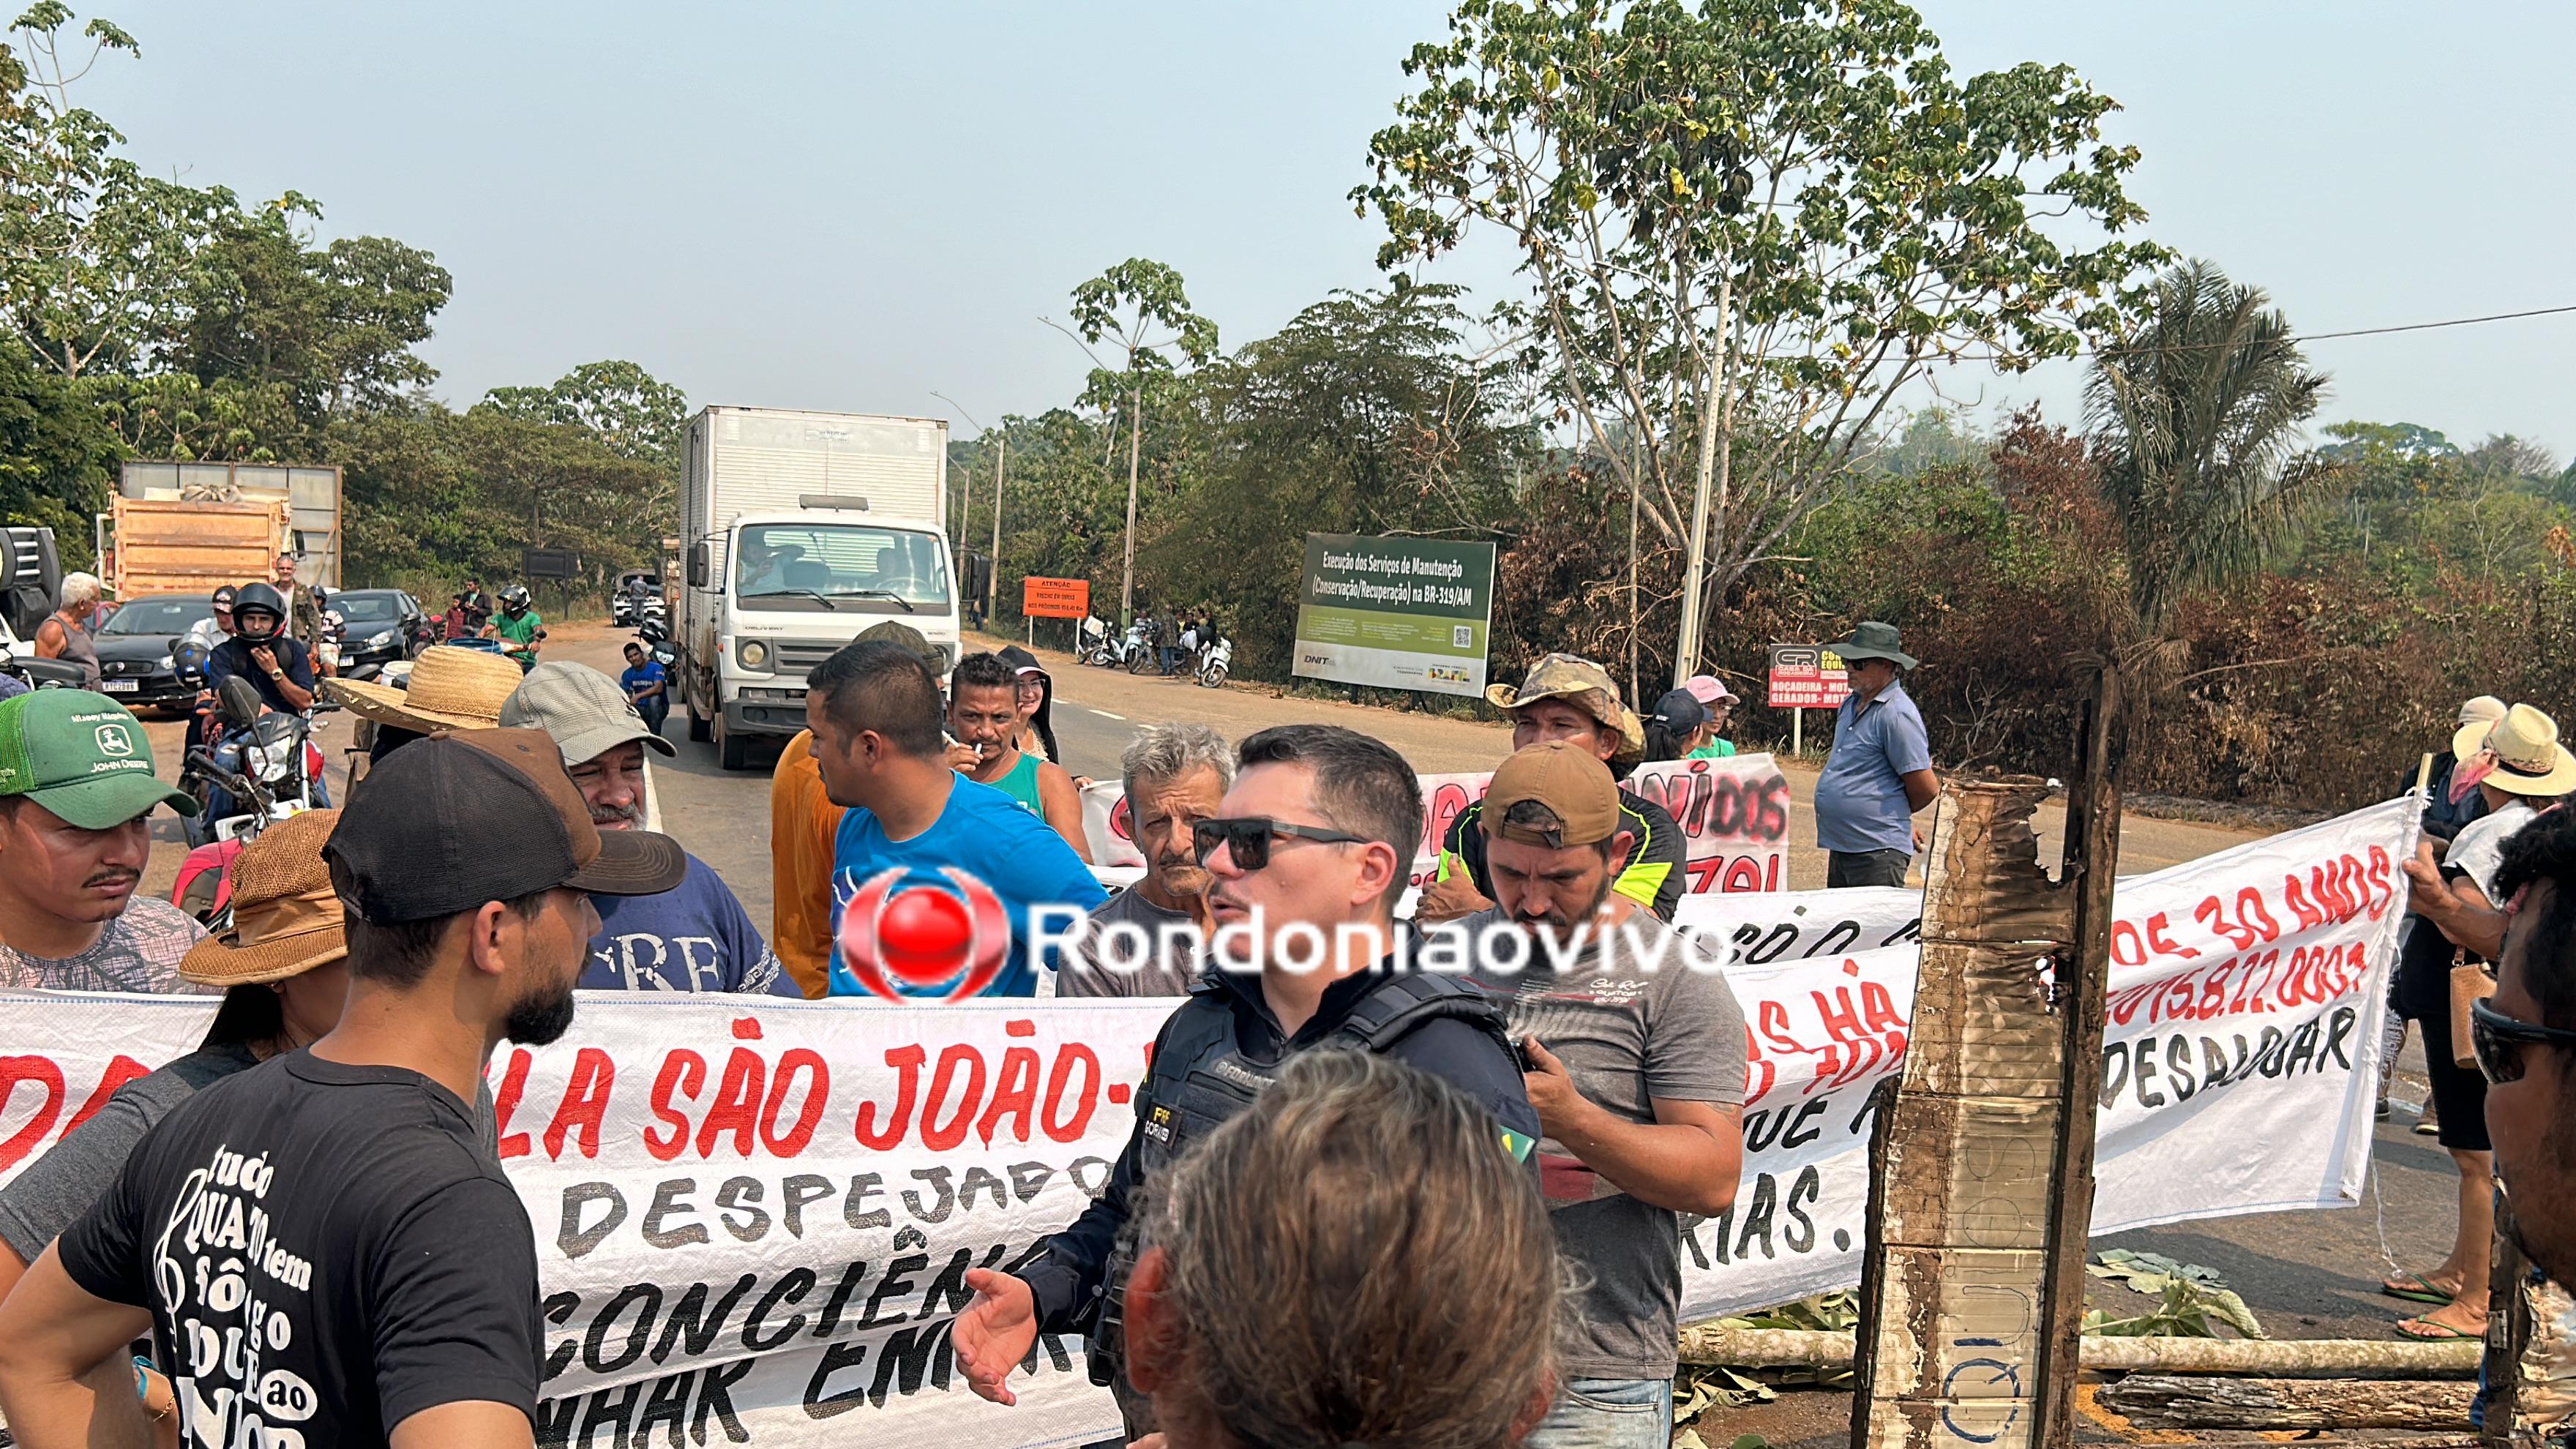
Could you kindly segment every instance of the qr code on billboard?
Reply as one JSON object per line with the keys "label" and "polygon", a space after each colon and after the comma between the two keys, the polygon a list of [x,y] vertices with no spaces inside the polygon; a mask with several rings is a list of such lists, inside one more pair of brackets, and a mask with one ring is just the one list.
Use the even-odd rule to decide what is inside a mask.
{"label": "qr code on billboard", "polygon": [[1473,625],[1453,625],[1453,647],[1461,649],[1473,648]]}

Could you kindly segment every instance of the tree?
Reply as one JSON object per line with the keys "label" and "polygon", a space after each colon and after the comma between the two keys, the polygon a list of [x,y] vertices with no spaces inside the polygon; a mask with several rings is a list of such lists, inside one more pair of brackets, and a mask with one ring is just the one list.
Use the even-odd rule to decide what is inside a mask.
{"label": "tree", "polygon": [[[1975,357],[2010,372],[2077,351],[2082,337],[2119,320],[2132,273],[2162,253],[2116,237],[2144,217],[2122,188],[2138,152],[2101,143],[2101,120],[2114,105],[2065,67],[2036,64],[1955,80],[1932,32],[1905,6],[1802,0],[1577,0],[1565,5],[1460,0],[1445,42],[1416,46],[1405,67],[1422,84],[1369,146],[1376,179],[1351,195],[1387,227],[1379,262],[1392,271],[1451,251],[1477,222],[1501,229],[1517,253],[1531,296],[1509,310],[1581,438],[1661,538],[1706,555],[1706,612],[1853,466],[1891,403],[1935,364]],[[2088,250],[2061,246],[2039,222],[2064,216],[2110,237]]]}
{"label": "tree", "polygon": [[[1193,366],[1205,364],[1217,351],[1217,325],[1191,311],[1180,274],[1168,265],[1144,259],[1131,259],[1078,286],[1072,295],[1075,330],[1086,344],[1107,340],[1125,355],[1125,367],[1113,377],[1115,388],[1128,396],[1129,468],[1121,586],[1121,624],[1133,616],[1137,497],[1144,397],[1148,374],[1174,375],[1176,369],[1164,351],[1175,348]],[[1093,375],[1095,388],[1112,383],[1104,368]]]}
{"label": "tree", "polygon": [[2309,370],[2286,319],[2260,289],[2233,284],[2213,263],[2194,260],[2156,278],[2146,319],[2100,350],[2087,380],[2086,411],[2106,503],[2118,523],[2127,575],[2125,638],[2116,641],[2131,659],[2163,650],[2174,609],[2189,588],[2221,584],[2258,569],[2337,473],[2332,465],[2297,457],[2300,425],[2320,406],[2328,379]]}
{"label": "tree", "polygon": [[641,515],[656,518],[675,517],[688,418],[687,400],[680,389],[662,382],[633,362],[611,359],[580,365],[547,388],[509,387],[491,389],[473,412],[582,429],[594,437],[611,455],[650,465],[652,484],[635,503]]}

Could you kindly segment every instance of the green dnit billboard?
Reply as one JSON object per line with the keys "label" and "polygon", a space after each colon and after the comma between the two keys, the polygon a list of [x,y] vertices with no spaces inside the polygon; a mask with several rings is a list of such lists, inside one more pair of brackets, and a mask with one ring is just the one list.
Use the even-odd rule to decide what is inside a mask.
{"label": "green dnit billboard", "polygon": [[1308,534],[1295,639],[1295,675],[1364,685],[1476,696],[1485,690],[1495,555],[1494,545],[1417,538]]}

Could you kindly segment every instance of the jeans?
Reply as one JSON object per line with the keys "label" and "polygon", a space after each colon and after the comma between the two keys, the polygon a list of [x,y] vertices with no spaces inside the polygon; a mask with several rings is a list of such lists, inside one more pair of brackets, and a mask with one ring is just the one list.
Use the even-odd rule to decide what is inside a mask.
{"label": "jeans", "polygon": [[655,695],[636,701],[636,707],[648,729],[659,736],[670,711],[669,697],[666,693]]}
{"label": "jeans", "polygon": [[1908,852],[1890,849],[1865,852],[1829,852],[1827,888],[1840,888],[1882,886],[1899,887],[1904,886],[1906,873],[1912,857]]}
{"label": "jeans", "polygon": [[1525,1441],[1525,1449],[1665,1449],[1671,1433],[1672,1385],[1670,1379],[1642,1380],[1580,1379],[1567,1379],[1548,1415]]}
{"label": "jeans", "polygon": [[1177,669],[1180,656],[1180,651],[1177,646],[1161,646],[1159,650],[1160,662],[1160,672],[1165,675],[1173,674]]}

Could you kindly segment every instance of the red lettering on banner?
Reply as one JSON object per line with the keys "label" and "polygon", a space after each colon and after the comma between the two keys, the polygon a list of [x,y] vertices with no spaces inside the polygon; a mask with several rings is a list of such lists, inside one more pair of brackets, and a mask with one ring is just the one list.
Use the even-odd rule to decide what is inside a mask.
{"label": "red lettering on banner", "polygon": [[[972,1123],[986,1084],[987,1070],[979,1051],[971,1045],[959,1043],[942,1048],[921,1110],[921,1137],[925,1146],[937,1151],[951,1151],[962,1143]],[[972,1070],[957,1101],[955,1116],[944,1126],[936,1120],[960,1066]]]}
{"label": "red lettering on banner", "polygon": [[532,1062],[532,1052],[522,1047],[514,1048],[501,1084],[494,1096],[494,1110],[498,1157],[504,1160],[528,1156],[532,1150],[529,1136],[526,1132],[512,1133],[507,1129],[524,1092]]}
{"label": "red lettering on banner", "polygon": [[[1096,1054],[1082,1043],[1069,1043],[1058,1049],[1050,1074],[1038,1120],[1041,1129],[1049,1139],[1060,1144],[1080,1141],[1096,1108],[1102,1073]],[[1083,1070],[1082,1084],[1074,1094],[1071,1117],[1060,1116],[1073,1069],[1078,1064]]]}
{"label": "red lettering on banner", "polygon": [[2203,900],[2193,911],[2193,918],[2207,926],[2214,934],[2225,936],[2236,950],[2244,950],[2253,945],[2257,937],[2249,925],[2228,920],[2218,897],[2214,895]]}
{"label": "red lettering on banner", "polygon": [[736,1155],[749,1158],[766,1090],[766,1065],[755,1051],[739,1046],[730,1053],[714,1101],[700,1127],[696,1140],[697,1154],[703,1159],[710,1157],[716,1140],[724,1133],[732,1133]]}
{"label": "red lettering on banner", "polygon": [[2297,875],[2288,875],[2284,881],[2284,899],[2295,916],[2298,930],[2314,929],[2327,923],[2322,911],[2311,905]]}
{"label": "red lettering on banner", "polygon": [[1436,787],[1426,805],[1426,835],[1423,847],[1416,857],[1435,857],[1442,851],[1449,829],[1475,800],[1464,787],[1454,781]]}
{"label": "red lettering on banner", "polygon": [[1114,839],[1133,843],[1132,824],[1132,813],[1128,802],[1123,793],[1112,806],[1108,819],[1108,827]]}
{"label": "red lettering on banner", "polygon": [[919,1089],[919,1073],[928,1056],[920,1045],[907,1045],[885,1051],[885,1062],[898,1073],[897,1100],[888,1115],[887,1125],[881,1132],[872,1127],[876,1110],[876,1103],[863,1100],[856,1109],[855,1136],[861,1145],[875,1151],[889,1151],[902,1141],[908,1130]]}
{"label": "red lettering on banner", "polygon": [[649,1127],[643,1135],[648,1152],[658,1160],[669,1161],[677,1157],[689,1140],[688,1116],[670,1105],[675,1094],[693,1101],[706,1080],[706,1064],[697,1052],[683,1048],[668,1053],[656,1079],[649,1105],[652,1114],[671,1129],[667,1139]]}
{"label": "red lettering on banner", "polygon": [[1758,1003],[1756,1017],[1762,1034],[1769,1039],[1774,1050],[1783,1054],[1803,1054],[1808,1050],[1788,1032],[1789,1024],[1785,1006],[1776,1000],[1764,999]]}
{"label": "red lettering on banner", "polygon": [[2136,927],[2128,922],[2115,920],[2112,930],[2110,953],[2113,963],[2122,966],[2136,966],[2144,963],[2148,953]]}
{"label": "red lettering on banner", "polygon": [[[763,1107],[760,1131],[762,1143],[772,1155],[787,1159],[801,1154],[809,1143],[825,1109],[829,1088],[829,1070],[822,1056],[811,1050],[800,1047],[783,1052]],[[778,1130],[778,1121],[786,1096],[801,1072],[808,1077],[795,1124],[783,1133]]]}
{"label": "red lettering on banner", "polygon": [[579,1048],[563,1095],[542,1139],[550,1160],[560,1160],[566,1139],[578,1131],[581,1156],[595,1160],[615,1074],[614,1059],[602,1048],[587,1046]]}
{"label": "red lettering on banner", "polygon": [[122,1085],[149,1074],[151,1068],[121,1053],[113,1057],[97,1085],[63,1128],[63,1135],[67,1137],[75,1131],[102,1107]]}
{"label": "red lettering on banner", "polygon": [[5,1110],[20,1083],[35,1083],[46,1098],[28,1123],[0,1145],[0,1171],[16,1165],[50,1131],[60,1115],[66,1094],[62,1071],[51,1059],[40,1056],[0,1056],[0,1110]]}
{"label": "red lettering on banner", "polygon": [[2371,903],[2369,913],[2374,921],[2380,918],[2394,900],[2395,890],[2391,876],[2392,862],[2386,850],[2381,845],[2373,844],[2369,847],[2370,863],[2367,874],[2371,889]]}
{"label": "red lettering on banner", "polygon": [[977,1124],[978,1135],[986,1146],[991,1146],[996,1128],[1008,1117],[1018,1118],[1014,1140],[1025,1144],[1030,1138],[1038,1091],[1039,1069],[1037,1052],[1029,1048],[1015,1046],[1005,1050],[993,1094]]}
{"label": "red lettering on banner", "polygon": [[1760,1101],[1777,1081],[1777,1066],[1764,1055],[1759,1037],[1748,1024],[1746,1032],[1747,1056],[1747,1089],[1745,1099],[1746,1107]]}
{"label": "red lettering on banner", "polygon": [[2167,913],[2158,912],[2149,917],[2146,924],[2148,945],[2158,954],[2178,955],[2187,959],[2196,957],[2201,954],[2198,950],[2181,946],[2170,939]]}

